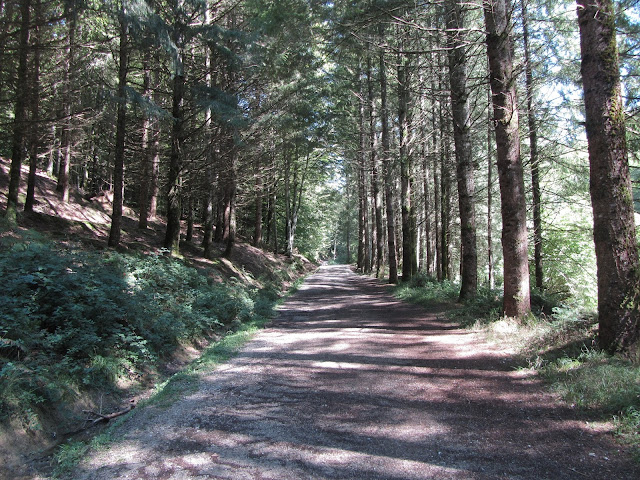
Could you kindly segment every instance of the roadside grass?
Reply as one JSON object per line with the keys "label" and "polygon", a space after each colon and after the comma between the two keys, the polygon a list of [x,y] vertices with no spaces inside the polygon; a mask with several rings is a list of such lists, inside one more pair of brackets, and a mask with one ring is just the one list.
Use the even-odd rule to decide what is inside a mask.
{"label": "roadside grass", "polygon": [[556,299],[536,294],[537,313],[522,320],[501,317],[501,292],[480,289],[477,298],[463,304],[454,304],[459,287],[451,283],[438,284],[438,282],[419,280],[398,286],[395,293],[398,297],[418,304],[429,305],[446,302],[453,306],[448,315],[463,326],[484,332],[488,340],[501,345],[512,352],[519,361],[521,368],[531,369],[545,381],[549,389],[558,393],[567,404],[598,420],[612,422],[614,431],[621,443],[628,445],[636,460],[640,462],[640,364],[619,355],[611,356],[597,349],[597,319],[594,312],[562,303]]}

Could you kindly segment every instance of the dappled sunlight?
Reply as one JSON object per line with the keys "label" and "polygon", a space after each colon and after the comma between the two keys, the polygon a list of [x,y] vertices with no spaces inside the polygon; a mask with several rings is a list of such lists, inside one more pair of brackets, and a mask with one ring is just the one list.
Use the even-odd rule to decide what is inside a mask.
{"label": "dappled sunlight", "polygon": [[[167,410],[151,408],[142,411],[123,441],[106,452],[98,452],[82,466],[87,478],[269,478],[287,480],[304,478],[403,479],[483,479],[487,478],[572,479],[576,475],[610,472],[608,463],[603,465],[601,457],[612,454],[605,437],[597,437],[572,410],[557,405],[551,396],[540,392],[538,381],[525,372],[515,370],[508,356],[485,347],[477,333],[459,329],[439,316],[438,312],[426,313],[418,307],[394,301],[380,284],[373,283],[345,272],[337,277],[339,285],[352,284],[354,302],[335,301],[333,288],[321,269],[305,289],[301,289],[280,309],[279,316],[229,363],[202,377],[200,388]],[[540,470],[540,464],[558,466],[552,470]],[[589,447],[584,447],[584,439],[589,437]]]}

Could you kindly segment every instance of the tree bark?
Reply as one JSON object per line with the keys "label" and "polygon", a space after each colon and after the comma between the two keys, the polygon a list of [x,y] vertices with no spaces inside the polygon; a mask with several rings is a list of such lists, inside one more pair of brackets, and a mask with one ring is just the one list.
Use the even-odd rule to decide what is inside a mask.
{"label": "tree bark", "polygon": [[183,152],[185,140],[184,123],[184,92],[185,84],[184,61],[184,31],[185,26],[180,7],[182,2],[178,1],[176,5],[176,9],[174,13],[177,17],[174,26],[173,40],[177,48],[172,93],[172,112],[171,149],[169,164],[169,172],[167,188],[167,221],[164,247],[169,250],[171,255],[179,255],[181,227],[182,199],[182,189],[181,178],[183,166]]}
{"label": "tree bark", "polygon": [[36,0],[35,5],[35,24],[33,27],[33,69],[29,83],[30,92],[30,106],[31,114],[29,132],[29,169],[27,191],[24,210],[29,212],[33,211],[35,200],[35,188],[38,158],[40,152],[41,146],[40,107],[40,80],[41,58],[41,42],[40,27],[43,22],[42,15],[42,0]]}
{"label": "tree bark", "polygon": [[526,3],[529,0],[520,0],[522,15],[523,37],[523,42],[525,61],[525,81],[527,97],[527,115],[530,150],[530,157],[533,203],[533,230],[535,282],[537,288],[542,289],[544,285],[543,267],[542,260],[542,241],[541,191],[540,182],[538,144],[537,140],[538,136],[535,108],[533,77],[533,72],[530,52],[529,39],[528,14]]}
{"label": "tree bark", "polygon": [[459,299],[461,301],[473,298],[477,292],[477,250],[476,233],[474,165],[472,155],[471,130],[471,114],[467,84],[467,56],[464,37],[465,19],[464,7],[456,0],[448,0],[446,5],[447,13],[447,45],[449,61],[449,74],[457,172],[458,199],[460,218],[462,256],[461,261],[461,285]]}
{"label": "tree bark", "polygon": [[61,196],[63,202],[69,202],[69,185],[70,167],[72,155],[72,131],[73,127],[72,114],[72,94],[75,75],[74,75],[77,25],[77,8],[74,1],[66,5],[65,17],[68,24],[68,34],[66,47],[63,86],[64,91],[63,98],[63,123],[60,148],[62,152],[59,159],[57,191]]}
{"label": "tree bark", "polygon": [[20,87],[28,85],[28,60],[30,36],[30,24],[31,4],[30,0],[23,0],[20,9],[21,14],[19,44],[18,50],[19,58],[16,97],[14,112],[13,132],[12,155],[10,170],[10,178],[5,215],[10,225],[17,225],[17,210],[22,162],[25,156],[26,141],[28,128],[27,123],[27,111],[30,89]]}
{"label": "tree bark", "polygon": [[492,143],[492,125],[491,102],[491,90],[489,86],[487,92],[488,96],[487,111],[487,197],[487,251],[488,283],[490,290],[495,287],[494,263],[493,254],[493,221],[492,217],[493,211],[493,166]]}
{"label": "tree bark", "polygon": [[485,0],[484,7],[485,20],[487,31],[487,46],[494,113],[498,174],[501,196],[502,228],[502,241],[504,268],[504,293],[503,310],[505,315],[511,317],[522,317],[530,312],[530,294],[528,256],[528,243],[526,219],[526,200],[520,151],[516,86],[516,75],[513,64],[513,45],[511,37],[511,21],[505,0]]}
{"label": "tree bark", "polygon": [[358,260],[357,267],[361,272],[366,272],[369,264],[368,247],[368,203],[366,183],[365,152],[365,129],[364,90],[361,70],[358,75],[359,89],[358,99],[359,105],[359,149],[357,153],[359,178],[359,231]]}
{"label": "tree bark", "polygon": [[638,305],[638,294],[640,287],[631,183],[627,154],[625,116],[621,95],[618,54],[616,42],[614,6],[612,0],[577,0],[581,45],[581,71],[583,83],[590,168],[590,189],[594,222],[594,238],[597,266],[599,333],[599,346],[611,353],[620,351],[637,356],[640,352],[640,315]]}
{"label": "tree bark", "polygon": [[415,212],[412,205],[413,185],[413,165],[411,153],[409,147],[409,133],[411,129],[409,79],[408,73],[409,67],[409,59],[399,57],[397,69],[398,81],[398,116],[401,189],[402,246],[402,282],[409,281],[417,272],[417,245]]}
{"label": "tree bark", "polygon": [[116,101],[118,102],[117,110],[116,131],[114,165],[114,190],[113,203],[110,232],[108,242],[109,247],[115,247],[119,245],[121,237],[121,230],[123,207],[124,181],[124,165],[126,130],[126,90],[128,67],[128,28],[127,24],[126,13],[123,6],[119,18],[120,26],[119,53],[118,82]]}
{"label": "tree bark", "polygon": [[[393,183],[391,161],[390,139],[389,126],[389,112],[387,104],[387,87],[386,66],[384,57],[384,53],[381,49],[379,56],[380,93],[381,101],[381,120],[382,159],[383,169],[387,224],[388,260],[389,271],[388,282],[392,284],[398,284],[398,279],[395,224],[395,218],[393,192]],[[380,37],[382,38],[384,34],[384,28],[381,24],[380,28]]]}
{"label": "tree bark", "polygon": [[[138,228],[143,230],[147,229],[149,216],[150,202],[151,177],[153,157],[150,142],[152,123],[151,114],[145,112],[142,124],[141,157],[139,188],[139,198],[138,202],[139,210]],[[145,51],[142,65],[143,75],[143,89],[142,96],[148,99],[150,95],[151,85],[151,78],[149,53]]]}
{"label": "tree bark", "polygon": [[375,247],[375,258],[372,253],[372,265],[375,266],[376,277],[379,277],[383,261],[384,247],[383,243],[382,196],[380,188],[380,184],[377,151],[378,147],[377,143],[375,101],[374,90],[374,82],[372,70],[372,62],[371,55],[367,56],[367,75],[368,97],[369,121],[369,134],[370,140],[369,145],[370,151],[371,187],[373,204],[372,208],[373,218],[375,219],[372,242]]}

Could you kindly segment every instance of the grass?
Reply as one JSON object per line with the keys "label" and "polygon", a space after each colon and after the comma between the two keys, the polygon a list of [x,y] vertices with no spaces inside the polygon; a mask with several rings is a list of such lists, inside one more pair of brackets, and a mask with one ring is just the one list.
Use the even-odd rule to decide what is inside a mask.
{"label": "grass", "polygon": [[[626,444],[636,459],[640,462],[640,365],[620,356],[612,356],[597,350],[597,320],[594,312],[582,309],[578,306],[563,305],[554,299],[540,298],[539,303],[547,311],[552,308],[552,315],[539,314],[530,316],[523,320],[518,320],[501,317],[500,312],[501,299],[498,292],[480,289],[476,298],[451,310],[449,316],[467,327],[483,331],[489,340],[509,348],[520,360],[522,368],[532,369],[545,381],[549,389],[558,393],[566,403],[596,419],[610,422],[620,442]],[[424,305],[447,302],[453,305],[459,286],[448,282],[440,284],[432,280],[419,279],[415,282],[397,286],[396,295],[400,298]]]}

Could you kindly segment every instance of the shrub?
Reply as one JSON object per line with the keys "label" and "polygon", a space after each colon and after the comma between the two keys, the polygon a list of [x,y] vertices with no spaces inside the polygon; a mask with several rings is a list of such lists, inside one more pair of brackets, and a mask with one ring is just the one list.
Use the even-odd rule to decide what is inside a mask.
{"label": "shrub", "polygon": [[119,378],[130,376],[168,356],[181,344],[212,336],[220,329],[229,330],[257,315],[269,316],[272,295],[270,291],[261,292],[237,283],[218,283],[185,262],[160,255],[127,255],[111,252],[91,252],[59,245],[29,236],[0,241],[0,274],[4,287],[0,293],[0,388],[0,416],[19,418],[27,428],[37,428],[39,411],[62,397],[87,388],[113,388]]}

